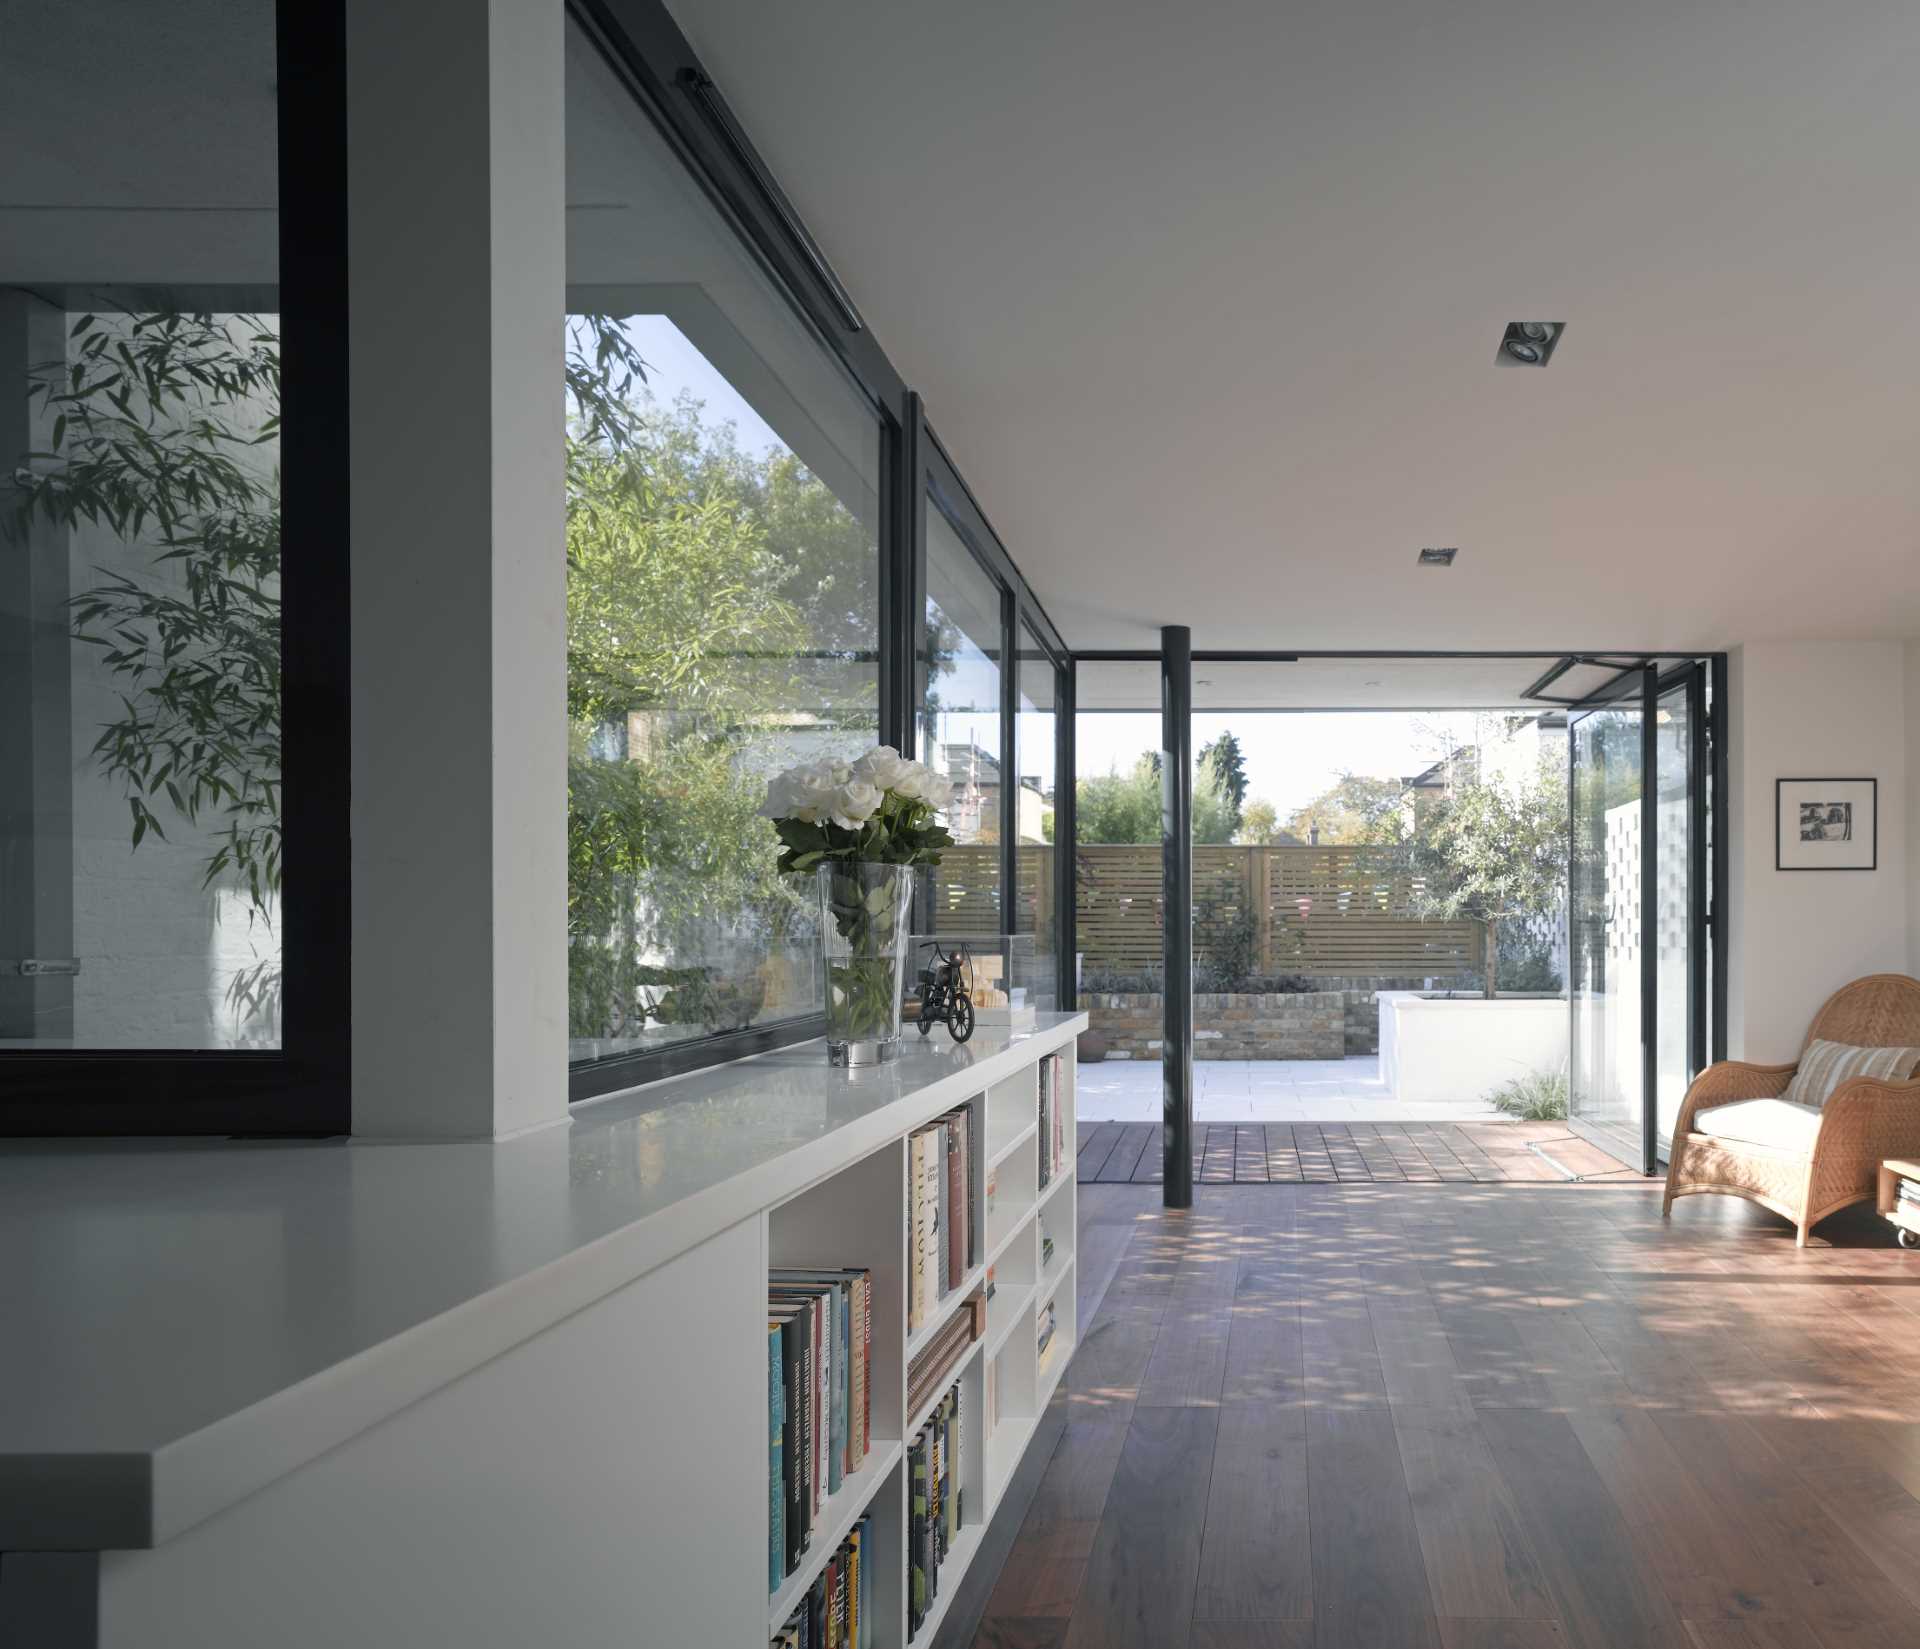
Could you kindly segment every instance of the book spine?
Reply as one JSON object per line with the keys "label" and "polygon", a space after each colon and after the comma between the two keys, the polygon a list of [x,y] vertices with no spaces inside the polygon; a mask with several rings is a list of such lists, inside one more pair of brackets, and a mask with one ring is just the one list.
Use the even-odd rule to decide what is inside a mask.
{"label": "book spine", "polygon": [[863,1366],[862,1438],[863,1453],[871,1450],[872,1340],[872,1274],[863,1272],[862,1283],[864,1304],[862,1321],[864,1349]]}
{"label": "book spine", "polygon": [[848,1604],[847,1641],[851,1649],[856,1649],[859,1642],[861,1625],[861,1583],[864,1566],[863,1539],[864,1523],[858,1523],[850,1533],[847,1542],[849,1579],[847,1588]]}
{"label": "book spine", "polygon": [[909,1527],[910,1586],[909,1595],[910,1635],[924,1623],[929,1602],[927,1573],[924,1564],[923,1538],[927,1512],[927,1478],[924,1440],[916,1440],[911,1450],[910,1461],[911,1504]]}
{"label": "book spine", "polygon": [[948,1198],[947,1151],[948,1128],[943,1122],[934,1128],[932,1170],[935,1180],[935,1238],[931,1257],[937,1296],[943,1300],[952,1287],[947,1272],[947,1235],[951,1222]]}
{"label": "book spine", "polygon": [[947,1229],[946,1266],[949,1290],[959,1286],[965,1275],[965,1247],[964,1190],[961,1173],[962,1151],[959,1119],[957,1115],[947,1129],[947,1156],[944,1166],[947,1178],[949,1220]]}
{"label": "book spine", "polygon": [[930,1316],[937,1301],[934,1258],[936,1251],[938,1207],[938,1183],[930,1133],[922,1133],[919,1168],[918,1195],[920,1215],[917,1225],[916,1272],[920,1280],[922,1308],[922,1326]]}
{"label": "book spine", "polygon": [[851,1336],[851,1284],[833,1286],[830,1292],[835,1319],[834,1380],[832,1391],[834,1434],[831,1456],[833,1487],[837,1493],[847,1474]]}
{"label": "book spine", "polygon": [[806,1503],[804,1396],[806,1373],[803,1316],[789,1311],[782,1319],[784,1408],[782,1471],[786,1486],[786,1573],[793,1572],[810,1542]]}
{"label": "book spine", "polygon": [[769,1496],[768,1581],[770,1593],[778,1590],[785,1573],[784,1479],[782,1469],[784,1422],[784,1394],[782,1370],[784,1356],[782,1331],[778,1325],[770,1325],[768,1332],[769,1475]]}
{"label": "book spine", "polygon": [[911,1334],[923,1325],[926,1311],[925,1284],[921,1272],[924,1209],[921,1200],[925,1139],[923,1134],[913,1134],[909,1139],[908,1206],[909,1210],[908,1293],[908,1330]]}

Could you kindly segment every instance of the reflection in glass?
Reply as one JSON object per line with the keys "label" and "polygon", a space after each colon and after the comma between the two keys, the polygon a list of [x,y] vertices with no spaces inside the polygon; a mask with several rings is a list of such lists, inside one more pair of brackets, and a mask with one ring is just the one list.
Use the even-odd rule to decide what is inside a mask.
{"label": "reflection in glass", "polygon": [[823,997],[812,886],[777,874],[772,826],[757,815],[770,775],[799,761],[853,758],[876,740],[879,425],[873,411],[761,273],[583,36],[568,27],[569,199],[599,208],[569,213],[567,391],[569,1001],[573,1059],[604,1057],[821,1012]]}
{"label": "reflection in glass", "polygon": [[1640,1161],[1643,1081],[1641,1033],[1641,801],[1643,788],[1642,717],[1637,700],[1630,705],[1597,709],[1572,718],[1572,833],[1570,887],[1570,984],[1572,1011],[1569,1108],[1572,1116],[1604,1133],[1630,1162]]}
{"label": "reflection in glass", "polygon": [[76,5],[11,8],[0,85],[10,136],[0,228],[0,959],[0,1046],[97,1049],[269,1049],[281,1046],[281,667],[278,287],[274,6],[263,0],[215,9]]}
{"label": "reflection in glass", "polygon": [[1015,801],[1016,857],[1016,930],[1032,936],[1032,955],[1016,984],[1026,988],[1028,1005],[1051,1012],[1058,1002],[1057,853],[1054,825],[1058,678],[1055,663],[1029,628],[1021,626],[1017,663],[1016,736],[1019,778]]}
{"label": "reflection in glass", "polygon": [[1656,1127],[1662,1144],[1670,1141],[1672,1127],[1692,1076],[1692,1033],[1691,948],[1694,942],[1691,913],[1690,799],[1692,746],[1697,733],[1692,723],[1687,692],[1683,684],[1660,698],[1656,716],[1657,942],[1658,985]]}
{"label": "reflection in glass", "polygon": [[944,819],[957,844],[944,852],[942,865],[928,872],[928,929],[944,934],[991,937],[1001,932],[1000,859],[1003,772],[1000,716],[1001,592],[935,501],[928,501],[927,596],[920,650],[922,693],[919,722],[920,760],[949,776],[954,796]]}

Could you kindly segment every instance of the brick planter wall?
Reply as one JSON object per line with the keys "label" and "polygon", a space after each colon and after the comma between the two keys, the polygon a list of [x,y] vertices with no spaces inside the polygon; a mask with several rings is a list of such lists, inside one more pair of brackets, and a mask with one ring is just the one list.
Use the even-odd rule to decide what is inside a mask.
{"label": "brick planter wall", "polygon": [[[1354,977],[1308,976],[1309,992],[1286,994],[1196,993],[1196,1059],[1325,1059],[1378,1054],[1378,991],[1427,989],[1427,977]],[[1108,1033],[1112,1058],[1160,1058],[1164,1003],[1161,994],[1084,992],[1081,999],[1093,1027]],[[1339,1007],[1340,1033],[1336,1039],[1327,1027],[1330,1004]],[[1434,981],[1442,988],[1457,982],[1443,975]]]}
{"label": "brick planter wall", "polygon": [[[1196,994],[1194,1001],[1196,1032],[1194,1055],[1197,1060],[1318,1060],[1343,1058],[1347,1041],[1347,992],[1334,990],[1284,994]],[[1109,1036],[1109,1058],[1160,1058],[1163,1029],[1163,998],[1158,994],[1100,994],[1083,997],[1092,1027]]]}

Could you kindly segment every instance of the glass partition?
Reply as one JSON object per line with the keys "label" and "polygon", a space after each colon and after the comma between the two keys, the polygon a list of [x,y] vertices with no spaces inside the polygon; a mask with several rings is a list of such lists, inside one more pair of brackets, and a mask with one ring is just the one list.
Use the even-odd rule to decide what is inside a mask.
{"label": "glass partition", "polygon": [[1570,990],[1571,1000],[1570,1117],[1632,1163],[1641,1159],[1644,1080],[1642,1036],[1642,853],[1645,774],[1640,673],[1632,674],[1630,695],[1571,716]]}
{"label": "glass partition", "polygon": [[268,0],[239,0],[219,8],[9,7],[0,97],[9,127],[7,197],[0,207],[0,1048],[23,1050],[278,1050],[282,1047],[281,375],[275,6]]}
{"label": "glass partition", "polygon": [[1031,939],[1016,986],[1025,990],[1028,1003],[1042,1011],[1051,1011],[1058,1005],[1059,953],[1057,882],[1060,848],[1056,838],[1055,817],[1059,667],[1030,627],[1022,622],[1017,659],[1016,737],[1018,784],[1013,796],[1016,851],[1015,930]]}
{"label": "glass partition", "polygon": [[941,933],[997,938],[1002,930],[1001,867],[1004,769],[1001,722],[1003,631],[1003,593],[936,501],[930,497],[927,508],[926,600],[920,650],[919,759],[949,776],[954,792],[944,820],[956,843],[928,876],[927,928]]}
{"label": "glass partition", "polygon": [[881,427],[876,411],[762,270],[578,27],[569,23],[567,54],[568,209],[566,363],[568,713],[569,995],[573,1060],[596,1061],[819,1014],[822,1000],[810,889],[775,872],[777,840],[758,810],[770,775],[799,761],[853,757],[876,741]]}

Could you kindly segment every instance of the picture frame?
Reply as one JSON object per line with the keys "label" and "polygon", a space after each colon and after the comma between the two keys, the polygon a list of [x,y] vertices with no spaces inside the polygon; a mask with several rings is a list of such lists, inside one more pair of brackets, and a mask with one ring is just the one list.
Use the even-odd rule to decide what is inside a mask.
{"label": "picture frame", "polygon": [[1877,778],[1780,778],[1776,780],[1776,871],[1871,871],[1877,869]]}

